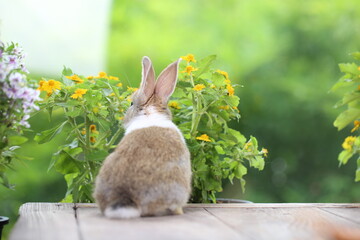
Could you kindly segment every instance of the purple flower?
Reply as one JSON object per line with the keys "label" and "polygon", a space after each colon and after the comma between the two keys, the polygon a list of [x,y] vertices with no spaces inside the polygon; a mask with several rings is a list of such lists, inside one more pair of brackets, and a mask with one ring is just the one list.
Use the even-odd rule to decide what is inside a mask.
{"label": "purple flower", "polygon": [[10,83],[12,86],[17,85],[25,84],[25,82],[26,76],[20,73],[16,72],[10,74],[9,79]]}
{"label": "purple flower", "polygon": [[40,96],[40,91],[34,89],[28,86],[27,77],[28,70],[26,68],[23,63],[24,53],[23,55],[22,49],[16,46],[10,51],[6,51],[5,45],[0,41],[0,92],[1,98],[8,98],[1,102],[1,108],[6,110],[0,114],[0,120],[6,119],[7,122],[11,122],[12,126],[17,126],[21,125],[27,128],[31,127],[30,126],[27,120],[28,120],[32,111],[40,109],[35,103],[36,101],[41,100]]}
{"label": "purple flower", "polygon": [[31,116],[27,114],[25,115],[24,116],[19,123],[21,123],[19,124],[25,127],[28,128],[30,127],[30,125],[27,121],[30,117]]}

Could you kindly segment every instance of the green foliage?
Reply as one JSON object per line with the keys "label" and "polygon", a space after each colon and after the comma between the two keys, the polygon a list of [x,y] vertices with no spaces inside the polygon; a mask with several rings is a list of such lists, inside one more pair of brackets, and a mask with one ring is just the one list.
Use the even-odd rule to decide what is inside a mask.
{"label": "green foliage", "polygon": [[[347,126],[353,123],[354,127],[350,132],[358,132],[360,125],[360,67],[355,63],[346,63],[344,64],[339,64],[339,68],[344,74],[333,87],[331,91],[338,91],[343,90],[344,94],[342,99],[336,104],[336,107],[346,106],[348,108],[346,110],[339,114],[334,123],[334,126],[341,130]],[[342,145],[344,150],[339,154],[338,159],[341,165],[346,164],[350,158],[354,156],[358,156],[357,164],[357,168],[355,176],[355,181],[360,181],[360,139],[359,134],[355,134],[358,136],[347,136]],[[352,54],[355,60],[360,60],[360,52],[356,52]]]}
{"label": "green foliage", "polygon": [[228,179],[232,183],[234,178],[240,181],[243,192],[245,189],[245,181],[243,177],[247,174],[246,162],[250,166],[262,170],[264,167],[264,160],[263,156],[267,154],[267,149],[258,150],[258,144],[256,138],[252,137],[248,140],[238,131],[228,126],[229,121],[240,118],[238,107],[239,101],[239,97],[234,94],[234,89],[237,85],[232,85],[227,72],[219,70],[215,70],[211,68],[216,56],[212,55],[198,61],[195,60],[193,55],[190,54],[182,58],[187,62],[183,61],[180,66],[180,73],[178,85],[173,95],[174,100],[169,103],[173,110],[174,120],[184,134],[188,144],[191,154],[193,175],[193,187],[192,202],[201,202],[216,201],[216,193],[223,191],[223,180]]}
{"label": "green foliage", "polygon": [[[233,87],[227,73],[220,70],[216,71],[210,68],[215,58],[214,54],[195,63],[183,62],[180,67],[185,70],[180,74],[178,86],[169,105],[173,111],[174,121],[183,132],[191,153],[193,174],[193,202],[207,202],[216,200],[215,193],[223,191],[222,179],[239,179],[243,190],[245,189],[246,162],[252,167],[262,170],[264,166],[263,155],[268,154],[266,149],[258,150],[258,144],[256,138],[252,137],[248,140],[238,131],[227,126],[229,121],[240,117],[238,108],[239,98],[235,96]],[[50,80],[40,80],[40,89],[48,93],[46,99],[40,106],[50,114],[60,108],[64,113],[64,120],[56,126],[37,134],[34,140],[41,144],[48,142],[60,133],[64,133],[68,136],[65,144],[58,147],[58,151],[54,154],[49,167],[64,175],[67,185],[67,192],[63,201],[84,202],[92,202],[92,186],[96,175],[103,161],[109,153],[123,132],[121,124],[125,109],[129,106],[130,94],[137,89],[129,88],[123,91],[122,84],[114,77],[109,77],[104,73],[100,73],[98,77],[87,78],[73,74],[70,69],[64,68],[63,75],[60,81]],[[191,54],[184,58],[192,57],[192,61],[196,61]]]}
{"label": "green foliage", "polygon": [[59,110],[62,111],[64,116],[63,121],[54,127],[36,134],[34,140],[40,144],[46,143],[61,133],[68,135],[64,144],[58,147],[58,151],[53,154],[49,168],[53,168],[64,176],[67,184],[67,191],[63,201],[84,202],[92,202],[92,188],[94,179],[101,164],[111,149],[115,147],[114,143],[118,140],[123,131],[121,121],[125,110],[130,104],[129,97],[133,89],[122,90],[122,84],[116,77],[108,76],[102,72],[97,76],[84,77],[73,74],[71,69],[64,68],[60,81],[51,80],[41,80],[39,89],[47,93],[44,102],[40,104],[42,110],[47,111],[51,117],[52,113]]}

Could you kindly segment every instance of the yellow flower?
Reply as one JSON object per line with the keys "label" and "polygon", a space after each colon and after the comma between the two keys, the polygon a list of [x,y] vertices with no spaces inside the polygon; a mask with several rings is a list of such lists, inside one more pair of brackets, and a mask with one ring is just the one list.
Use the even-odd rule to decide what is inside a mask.
{"label": "yellow flower", "polygon": [[60,87],[61,83],[59,81],[53,80],[49,80],[47,83],[48,88],[52,90],[52,91],[57,89],[59,90],[61,89],[61,85]]}
{"label": "yellow flower", "polygon": [[358,68],[359,72],[360,70],[360,65]]}
{"label": "yellow flower", "polygon": [[228,91],[229,96],[233,96],[235,92],[233,87],[229,84],[227,84],[226,88]]}
{"label": "yellow flower", "polygon": [[97,130],[96,125],[92,124],[91,124],[89,128],[90,128],[91,133],[99,134],[99,132]]}
{"label": "yellow flower", "polygon": [[64,76],[67,78],[71,80],[76,82],[77,83],[82,83],[85,81],[79,77],[79,76],[75,74],[71,76]]}
{"label": "yellow flower", "polygon": [[45,91],[43,90],[44,86],[47,82],[43,80],[40,80],[39,83],[39,87],[36,89],[41,91]]}
{"label": "yellow flower", "polygon": [[352,136],[348,136],[343,143],[342,146],[345,150],[349,150],[351,151],[353,146],[356,139],[356,137]]}
{"label": "yellow flower", "polygon": [[113,93],[109,94],[109,96],[115,96],[115,95],[114,91]]}
{"label": "yellow flower", "polygon": [[96,141],[96,138],[92,136],[90,138],[90,142],[93,143],[97,142]]}
{"label": "yellow flower", "polygon": [[222,75],[227,79],[229,79],[228,73],[224,71],[220,70],[215,71],[219,73]]}
{"label": "yellow flower", "polygon": [[227,110],[230,108],[228,105],[224,105],[226,106],[219,106],[220,109]]}
{"label": "yellow flower", "polygon": [[184,71],[181,71],[181,73],[185,73],[185,72],[189,74],[190,76],[191,72],[196,71],[199,69],[192,67],[194,66],[189,65],[187,66],[186,67]]}
{"label": "yellow flower", "polygon": [[359,120],[355,120],[354,123],[354,128],[350,131],[352,132],[356,131],[360,126],[360,121]]}
{"label": "yellow flower", "polygon": [[262,148],[261,152],[263,153],[266,158],[268,155],[268,150],[266,148]]}
{"label": "yellow flower", "polygon": [[193,54],[189,54],[186,56],[181,56],[182,59],[185,60],[189,63],[190,62],[196,62],[196,61]]}
{"label": "yellow flower", "polygon": [[53,91],[56,90],[60,90],[61,88],[61,83],[59,81],[53,80],[52,79],[47,81],[42,80],[39,82],[39,86],[37,90],[44,91],[46,91],[48,94],[49,97]]}
{"label": "yellow flower", "polygon": [[206,87],[204,84],[198,84],[194,86],[193,90],[198,91],[200,91]]}
{"label": "yellow flower", "polygon": [[229,79],[225,79],[224,82],[227,84],[231,84],[231,81]]}
{"label": "yellow flower", "polygon": [[198,140],[206,141],[207,142],[211,142],[211,141],[208,135],[207,134],[203,134],[200,136],[195,138]]}
{"label": "yellow flower", "polygon": [[99,72],[98,76],[96,77],[99,78],[103,78],[108,79],[108,77],[106,73],[104,72]]}
{"label": "yellow flower", "polygon": [[99,108],[98,107],[94,107],[92,110],[95,114],[99,113]]}
{"label": "yellow flower", "polygon": [[213,89],[217,87],[213,84],[211,84],[210,87],[211,88]]}
{"label": "yellow flower", "polygon": [[117,85],[116,83],[116,86],[121,88],[123,85],[122,83],[118,83]]}
{"label": "yellow flower", "polygon": [[239,111],[238,107],[235,106],[231,108],[233,108],[233,109],[239,112]]}
{"label": "yellow flower", "polygon": [[177,102],[176,101],[172,101],[170,102],[169,102],[168,106],[173,108],[176,109],[180,109],[180,108]]}
{"label": "yellow flower", "polygon": [[85,89],[76,89],[74,94],[70,96],[72,97],[71,98],[75,99],[82,98],[83,95],[87,93],[86,92],[89,90]]}
{"label": "yellow flower", "polygon": [[137,88],[127,87],[127,90],[133,92],[137,91],[139,89]]}
{"label": "yellow flower", "polygon": [[89,80],[91,80],[95,77],[93,76],[92,76],[85,77]]}
{"label": "yellow flower", "polygon": [[84,127],[81,132],[82,135],[85,135],[86,133],[86,129]]}
{"label": "yellow flower", "polygon": [[246,150],[250,150],[248,149],[252,146],[252,142],[249,142],[245,144],[244,149]]}
{"label": "yellow flower", "polygon": [[109,80],[117,80],[115,81],[119,80],[119,78],[114,76],[109,76]]}

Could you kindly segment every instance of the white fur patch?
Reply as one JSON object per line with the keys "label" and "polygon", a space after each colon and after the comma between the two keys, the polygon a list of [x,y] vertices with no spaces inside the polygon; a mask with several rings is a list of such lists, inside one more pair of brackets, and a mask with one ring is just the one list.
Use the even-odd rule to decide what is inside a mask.
{"label": "white fur patch", "polygon": [[144,128],[156,126],[157,127],[170,128],[176,130],[180,135],[184,143],[185,141],[181,132],[178,128],[167,116],[156,111],[153,107],[150,107],[147,109],[148,113],[147,115],[141,115],[136,117],[129,122],[126,127],[125,135],[135,130]]}
{"label": "white fur patch", "polygon": [[119,207],[114,209],[111,207],[107,207],[104,212],[104,215],[109,218],[127,219],[131,218],[135,218],[140,217],[141,213],[140,213],[139,209],[132,207]]}

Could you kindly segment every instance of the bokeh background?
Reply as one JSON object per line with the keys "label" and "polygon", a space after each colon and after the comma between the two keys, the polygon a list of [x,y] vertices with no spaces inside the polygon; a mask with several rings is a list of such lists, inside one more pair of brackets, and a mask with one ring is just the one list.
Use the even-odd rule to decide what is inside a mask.
{"label": "bokeh background", "polygon": [[[151,56],[157,73],[177,57],[192,53],[198,59],[214,53],[218,56],[216,67],[228,72],[232,81],[244,86],[235,90],[241,100],[239,108],[242,116],[239,122],[232,122],[233,126],[247,136],[253,135],[257,137],[261,146],[270,150],[265,169],[261,172],[250,170],[247,176],[246,192],[242,194],[239,183],[232,185],[225,182],[226,189],[218,197],[239,198],[257,202],[360,202],[360,184],[353,182],[356,165],[354,159],[345,166],[338,167],[337,155],[341,150],[341,144],[351,129],[339,132],[333,126],[333,121],[341,110],[332,108],[340,97],[328,91],[341,75],[337,63],[353,61],[348,53],[360,50],[360,10],[357,0],[308,0],[304,1],[290,0],[212,0],[151,0],[106,0],[102,1],[66,0],[59,2],[39,0],[28,1],[22,0],[0,1],[0,40],[18,42],[27,52],[27,65],[34,78],[59,76],[64,64],[82,75],[96,75],[100,70],[121,78],[125,85],[137,86],[140,80],[140,60],[143,55]],[[24,202],[35,201],[60,201],[65,193],[65,183],[61,176],[52,170],[47,171],[51,155],[66,136],[59,136],[49,144],[39,145],[30,140],[21,150],[23,154],[33,157],[33,160],[15,164],[14,171],[8,171],[9,178],[16,186],[15,191],[0,187],[0,215],[10,216],[15,222],[18,207]],[[59,111],[51,124],[45,114],[38,114],[29,121],[35,131],[26,134],[32,139],[35,133],[56,124],[56,119],[62,118]],[[11,230],[7,226],[6,235]]]}

